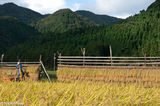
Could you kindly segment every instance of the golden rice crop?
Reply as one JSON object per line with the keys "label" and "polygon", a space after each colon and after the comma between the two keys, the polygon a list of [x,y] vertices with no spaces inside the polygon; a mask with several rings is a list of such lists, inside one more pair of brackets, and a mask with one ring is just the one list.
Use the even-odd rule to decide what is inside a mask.
{"label": "golden rice crop", "polygon": [[[39,80],[40,68],[40,66],[38,65],[31,65],[27,67],[23,67],[23,71],[27,73],[27,76],[25,76],[25,80],[28,81],[35,81]],[[14,67],[8,68],[10,67],[4,67],[0,68],[0,80],[11,78],[13,78],[17,77],[18,73],[18,69],[17,69]]]}
{"label": "golden rice crop", "polygon": [[7,83],[2,82],[4,83],[0,83],[0,103],[6,102],[9,103],[23,103],[27,106],[55,106],[53,105],[62,106],[79,106],[83,105],[92,106],[110,106],[137,105],[148,105],[159,106],[160,104],[160,88],[146,88],[142,86],[132,85],[125,86],[121,85],[113,84],[115,85],[108,85],[104,83],[88,82],[63,83],[59,82],[54,82],[50,83],[46,82],[13,82]]}
{"label": "golden rice crop", "polygon": [[64,67],[66,68],[59,68],[57,74],[59,82],[60,81],[70,82],[75,81],[89,81],[102,82],[109,83],[126,84],[135,84],[142,85],[147,87],[151,87],[155,86],[156,87],[160,87],[160,69],[158,68],[101,68],[68,68]]}

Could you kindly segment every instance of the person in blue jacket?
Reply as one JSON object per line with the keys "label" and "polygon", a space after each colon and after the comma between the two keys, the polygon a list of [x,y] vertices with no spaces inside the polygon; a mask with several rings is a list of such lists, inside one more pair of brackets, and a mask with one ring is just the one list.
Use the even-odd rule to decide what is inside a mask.
{"label": "person in blue jacket", "polygon": [[21,74],[23,78],[24,73],[22,69],[23,67],[21,63],[20,64],[20,59],[19,62],[17,64],[16,69],[18,69],[18,78],[19,78]]}

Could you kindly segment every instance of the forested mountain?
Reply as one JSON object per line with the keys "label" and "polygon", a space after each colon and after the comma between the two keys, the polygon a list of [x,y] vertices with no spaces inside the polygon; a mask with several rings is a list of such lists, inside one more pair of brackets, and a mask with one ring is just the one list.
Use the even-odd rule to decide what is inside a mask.
{"label": "forested mountain", "polygon": [[44,33],[45,32],[64,32],[69,30],[73,30],[77,28],[88,27],[96,26],[98,25],[88,19],[76,13],[75,13],[69,9],[62,9],[60,10],[59,10],[51,15],[50,15],[47,17],[38,21],[36,25],[35,26],[39,31]]}
{"label": "forested mountain", "polygon": [[15,17],[21,21],[25,23],[29,24],[45,17],[45,15],[41,15],[41,14],[29,9],[22,7],[19,6],[13,3],[5,3],[7,4],[0,5],[0,16],[10,16]]}
{"label": "forested mountain", "polygon": [[[160,3],[160,0],[158,0],[150,6],[147,10],[143,10],[138,14],[134,16],[132,16],[118,23],[111,26],[95,26],[88,28],[78,28],[74,30],[70,30],[66,31],[63,33],[58,33],[52,32],[44,33],[42,36],[35,40],[13,47],[8,51],[6,59],[10,61],[16,60],[16,56],[18,56],[22,59],[24,59],[27,61],[31,61],[38,60],[40,54],[44,55],[43,56],[43,61],[48,65],[52,65],[53,57],[53,53],[55,53],[58,51],[62,53],[62,55],[81,55],[80,47],[81,48],[86,48],[86,55],[93,56],[108,56],[109,54],[109,45],[111,45],[113,50],[113,56],[142,56],[146,53],[147,56],[160,56],[160,5],[157,5],[157,3]],[[55,13],[53,16],[54,17]]]}
{"label": "forested mountain", "polygon": [[[61,55],[81,55],[81,48],[85,47],[87,50],[87,55],[107,55],[109,54],[108,49],[109,51],[108,46],[109,44],[113,44],[117,46],[114,47],[120,46],[118,42],[119,41],[112,42],[115,40],[113,39],[109,37],[107,38],[112,40],[105,42],[105,45],[104,45],[102,32],[103,33],[105,33],[105,27],[94,27],[90,28],[80,28],[73,31],[69,31],[62,33],[46,33],[37,39],[33,40],[17,46],[10,49],[6,55],[6,59],[4,60],[12,61],[16,61],[16,57],[14,56],[19,56],[20,59],[24,61],[33,61],[37,60],[38,61],[40,54],[43,56],[42,59],[44,61],[45,65],[49,66],[52,65],[53,61],[53,54],[59,52],[63,54]],[[113,50],[117,50],[119,49],[115,49]]]}
{"label": "forested mountain", "polygon": [[151,4],[148,8],[148,10],[150,9],[154,10],[152,9],[160,9],[160,0],[156,0],[155,2]]}
{"label": "forested mountain", "polygon": [[16,45],[20,43],[22,43],[28,40],[30,40],[36,37],[39,33],[33,28],[23,23],[16,19],[17,18],[6,16],[2,16],[4,17],[0,17],[0,53],[4,53],[9,47]]}
{"label": "forested mountain", "polygon": [[122,20],[123,19],[115,18],[117,17],[113,17],[106,15],[98,15],[88,11],[83,10],[79,10],[75,12],[77,13],[85,17],[86,17],[91,20],[97,24],[104,25],[111,25],[116,23]]}

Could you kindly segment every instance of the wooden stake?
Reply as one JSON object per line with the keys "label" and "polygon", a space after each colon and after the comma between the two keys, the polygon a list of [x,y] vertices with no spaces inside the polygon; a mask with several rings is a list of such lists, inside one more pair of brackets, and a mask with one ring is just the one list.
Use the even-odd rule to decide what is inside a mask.
{"label": "wooden stake", "polygon": [[[58,51],[57,50],[58,58],[61,59],[62,54]],[[61,66],[61,60],[59,61],[60,63]]]}
{"label": "wooden stake", "polygon": [[112,48],[110,44],[110,53],[111,63],[111,67],[112,65]]}
{"label": "wooden stake", "polygon": [[40,55],[39,61],[42,61],[42,55]]}
{"label": "wooden stake", "polygon": [[145,62],[144,66],[146,66],[146,59],[147,61],[146,57],[148,55],[144,52],[144,48],[142,48],[142,52],[144,57]]}
{"label": "wooden stake", "polygon": [[19,56],[17,56],[17,61],[19,61]]}
{"label": "wooden stake", "polygon": [[56,53],[54,53],[54,72],[56,69]]}
{"label": "wooden stake", "polygon": [[2,54],[1,59],[1,64],[3,62],[4,54]]}
{"label": "wooden stake", "polygon": [[85,59],[86,49],[84,48],[82,49],[81,47],[81,51],[83,56],[83,66],[85,66]]}
{"label": "wooden stake", "polygon": [[146,52],[144,55],[145,63],[145,67],[146,65],[146,59],[147,61],[146,56]]}

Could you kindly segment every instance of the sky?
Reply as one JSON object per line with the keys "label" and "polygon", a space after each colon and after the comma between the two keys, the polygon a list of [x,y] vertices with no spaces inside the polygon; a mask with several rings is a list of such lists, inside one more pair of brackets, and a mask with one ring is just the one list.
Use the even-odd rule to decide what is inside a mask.
{"label": "sky", "polygon": [[29,8],[42,14],[51,14],[60,9],[67,8],[69,8],[74,11],[79,10],[87,10],[95,13],[98,14],[108,15],[117,17],[122,18],[126,18],[129,16],[137,14],[140,11],[144,9],[148,9],[146,8],[156,0],[0,0],[0,4],[9,3],[7,2],[12,2],[20,6],[27,7],[25,8]]}

